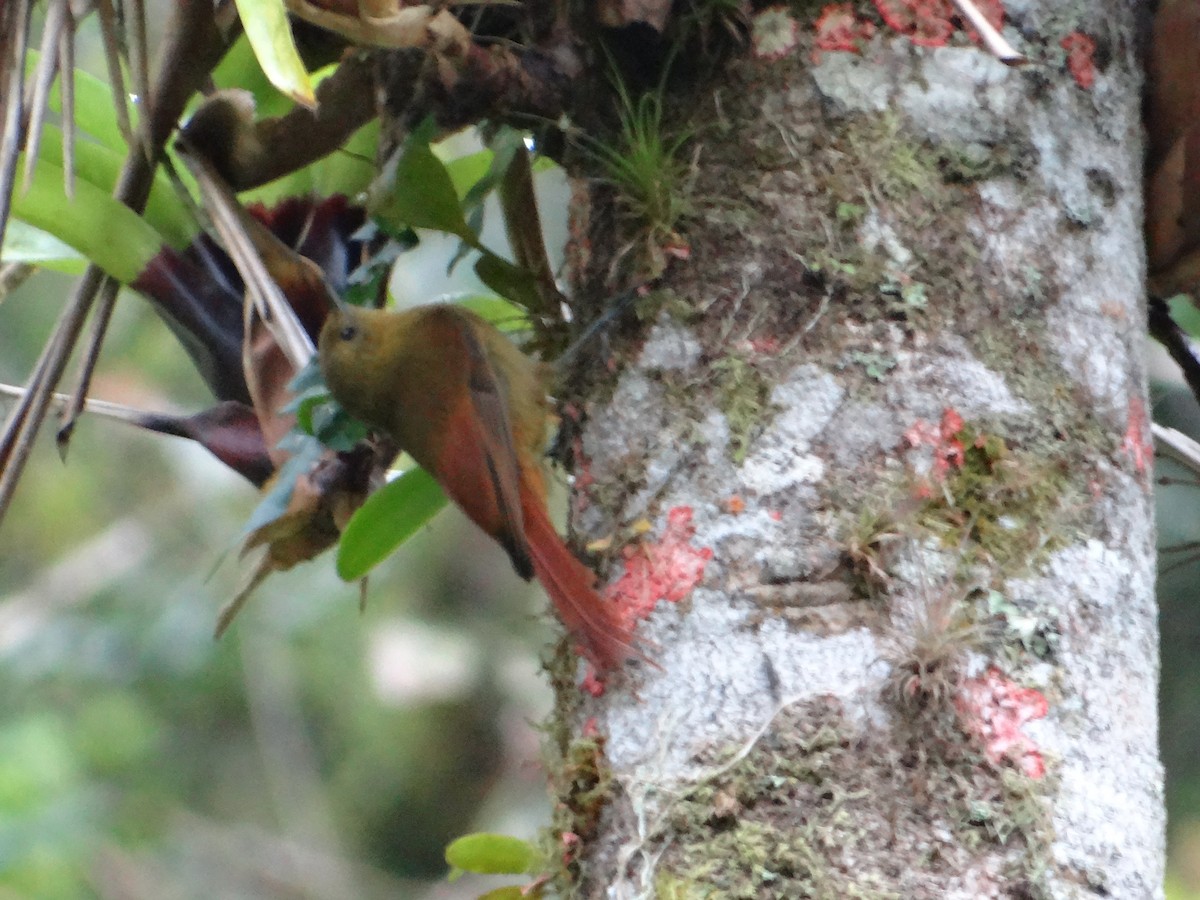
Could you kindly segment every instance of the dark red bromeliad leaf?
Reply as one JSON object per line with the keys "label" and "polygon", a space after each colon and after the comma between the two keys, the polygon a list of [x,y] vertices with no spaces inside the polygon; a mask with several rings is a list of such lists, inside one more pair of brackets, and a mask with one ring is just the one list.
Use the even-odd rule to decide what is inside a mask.
{"label": "dark red bromeliad leaf", "polygon": [[130,421],[142,428],[159,433],[192,439],[201,444],[219,460],[246,478],[257,487],[261,487],[273,473],[274,469],[256,413],[251,407],[236,401],[222,401],[209,409],[190,416],[182,417],[150,413]]}
{"label": "dark red bromeliad leaf", "polygon": [[[258,334],[249,361],[254,371],[245,371],[244,283],[226,252],[205,234],[180,252],[165,246],[131,285],[147,298],[176,335],[218,401],[218,406],[197,416],[193,424],[151,429],[196,439],[223,461],[258,485],[275,469],[267,450],[287,428],[275,420],[277,406],[265,407],[265,397],[278,398],[294,373],[280,364]],[[363,243],[353,237],[365,221],[365,211],[340,195],[320,201],[293,197],[269,209],[257,204],[247,210],[286,244],[317,264],[333,291],[340,292],[362,257]],[[328,297],[302,278],[272,271],[314,344],[327,311]],[[252,422],[244,414],[230,415],[230,402],[257,419]]]}

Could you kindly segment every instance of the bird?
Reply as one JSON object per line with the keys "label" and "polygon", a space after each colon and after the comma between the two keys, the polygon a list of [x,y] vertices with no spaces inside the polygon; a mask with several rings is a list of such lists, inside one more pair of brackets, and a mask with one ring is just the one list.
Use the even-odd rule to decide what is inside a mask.
{"label": "bird", "polygon": [[329,392],[348,414],[390,439],[432,475],[455,505],[505,549],[516,572],[524,579],[538,578],[565,626],[600,673],[612,670],[634,657],[646,659],[618,608],[597,593],[594,573],[574,556],[554,527],[547,512],[545,478],[540,463],[545,437],[547,402],[540,367],[489,321],[453,303],[435,303],[399,310],[381,310],[341,305],[331,311],[321,330],[318,344],[319,364]]}

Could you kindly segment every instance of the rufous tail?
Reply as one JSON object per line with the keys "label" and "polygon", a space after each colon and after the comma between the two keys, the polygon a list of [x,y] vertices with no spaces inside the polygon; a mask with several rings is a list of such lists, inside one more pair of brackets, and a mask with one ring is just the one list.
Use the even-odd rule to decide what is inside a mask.
{"label": "rufous tail", "polygon": [[545,507],[529,489],[522,489],[522,510],[525,530],[535,573],[553,603],[560,618],[569,631],[579,640],[586,655],[600,671],[611,670],[630,658],[648,659],[637,647],[630,627],[622,622],[614,605],[604,600],[594,588],[595,575],[573,555],[551,523]]}

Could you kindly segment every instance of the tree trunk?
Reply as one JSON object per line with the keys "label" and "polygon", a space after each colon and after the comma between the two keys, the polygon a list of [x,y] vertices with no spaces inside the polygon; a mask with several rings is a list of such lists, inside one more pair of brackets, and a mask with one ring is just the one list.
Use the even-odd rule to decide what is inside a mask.
{"label": "tree trunk", "polygon": [[[582,897],[1160,897],[1164,822],[1156,720],[1157,651],[1150,457],[1145,383],[1139,70],[1130,5],[1109,0],[1083,6],[1010,2],[1005,34],[1036,62],[1010,69],[958,35],[951,46],[920,48],[886,27],[858,53],[825,51],[814,64],[809,37],[780,60],[746,58],[725,70],[720,85],[678,101],[693,111],[688,261],[672,263],[655,296],[659,312],[639,341],[615,346],[615,364],[588,373],[574,524],[585,540],[612,539],[617,594],[668,596],[638,628],[660,669],[637,663],[582,703],[570,677],[560,684],[561,832]],[[581,182],[576,212],[576,288],[593,296],[628,243],[615,235],[612,191]],[[1084,51],[1068,67],[1060,42],[1074,30],[1095,38],[1098,70],[1089,88]]]}

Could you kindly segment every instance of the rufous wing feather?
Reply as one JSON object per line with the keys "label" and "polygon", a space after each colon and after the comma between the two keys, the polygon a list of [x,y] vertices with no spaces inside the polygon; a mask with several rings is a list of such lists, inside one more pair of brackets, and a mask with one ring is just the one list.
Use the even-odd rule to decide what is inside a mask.
{"label": "rufous wing feather", "polygon": [[502,376],[489,362],[486,351],[467,320],[461,320],[459,329],[468,362],[467,387],[473,412],[474,430],[494,493],[500,520],[500,532],[494,535],[506,548],[518,574],[525,579],[531,578],[534,573],[526,540],[519,486],[520,478],[520,464],[513,438],[513,430],[506,399],[507,389]]}

